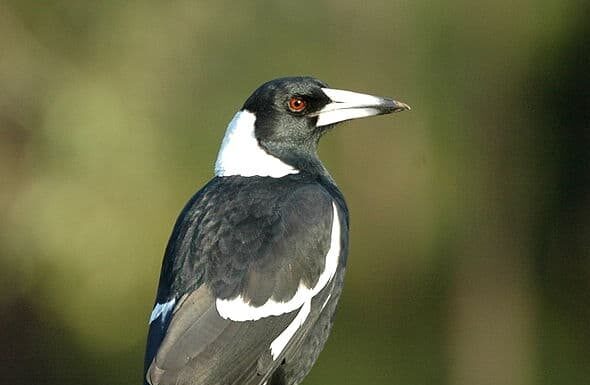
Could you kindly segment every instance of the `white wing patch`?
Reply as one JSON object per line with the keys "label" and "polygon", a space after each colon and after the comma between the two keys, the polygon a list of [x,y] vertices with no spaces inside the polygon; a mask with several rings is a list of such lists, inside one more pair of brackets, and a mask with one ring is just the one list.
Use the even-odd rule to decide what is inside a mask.
{"label": "white wing patch", "polygon": [[322,305],[321,310],[323,310],[330,299],[332,294],[331,292],[330,292]]}
{"label": "white wing patch", "polygon": [[336,271],[340,254],[340,223],[338,213],[334,202],[333,205],[333,218],[330,247],[326,256],[324,270],[321,274],[316,285],[312,288],[309,288],[301,282],[294,296],[288,302],[279,302],[271,298],[262,305],[258,307],[252,306],[240,295],[232,299],[216,299],[216,304],[217,310],[222,318],[237,321],[249,321],[271,316],[276,316],[289,313],[299,308],[306,302],[311,302],[312,298],[324,288],[334,275]]}
{"label": "white wing patch", "polygon": [[259,145],[254,133],[256,117],[254,113],[246,110],[242,110],[237,113],[229,124],[222,142],[215,165],[215,176],[225,176],[238,175],[246,177],[255,176],[267,176],[277,178],[290,174],[294,174],[299,172],[298,170],[280,160],[280,159],[269,154],[263,149]]}
{"label": "white wing patch", "polygon": [[270,347],[271,353],[273,360],[277,359],[286,346],[298,329],[302,326],[310,312],[311,308],[311,301],[308,301],[303,304],[297,315],[285,330],[271,343]]}
{"label": "white wing patch", "polygon": [[176,301],[175,297],[169,301],[165,303],[157,303],[154,308],[152,312],[149,320],[149,324],[150,324],[155,320],[161,315],[162,315],[161,323],[165,321],[167,316],[172,310],[173,309],[176,302]]}
{"label": "white wing patch", "polygon": [[[216,299],[217,310],[221,317],[235,321],[252,321],[271,316],[276,316],[291,312],[300,308],[298,314],[283,332],[271,343],[270,347],[273,360],[277,359],[293,336],[306,320],[311,310],[311,301],[330,281],[336,272],[340,253],[340,238],[341,232],[338,212],[335,203],[333,203],[333,218],[330,247],[326,255],[324,270],[321,274],[316,285],[312,288],[308,288],[301,281],[294,296],[288,302],[278,302],[271,298],[265,303],[259,307],[251,306],[241,295],[233,299]],[[330,298],[331,294],[324,303],[322,309]]]}

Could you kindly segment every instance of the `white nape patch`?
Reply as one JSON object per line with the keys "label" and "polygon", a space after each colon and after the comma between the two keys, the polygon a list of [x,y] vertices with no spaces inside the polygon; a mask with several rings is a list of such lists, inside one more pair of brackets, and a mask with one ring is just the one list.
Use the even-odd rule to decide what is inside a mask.
{"label": "white nape patch", "polygon": [[311,308],[311,301],[308,301],[303,304],[297,315],[284,331],[272,342],[270,346],[271,354],[274,360],[276,360],[299,328],[302,326],[310,312]]}
{"label": "white nape patch", "polygon": [[237,321],[244,321],[257,320],[261,318],[289,313],[299,308],[307,302],[311,302],[312,298],[324,288],[332,278],[336,271],[340,254],[340,234],[341,232],[338,212],[335,204],[333,201],[333,218],[330,247],[325,258],[325,264],[323,272],[321,273],[317,283],[313,288],[309,288],[300,282],[297,290],[293,297],[287,302],[278,302],[271,298],[262,305],[258,307],[252,306],[240,295],[232,299],[216,299],[216,304],[217,310],[222,318]]}
{"label": "white nape patch", "polygon": [[328,104],[317,113],[318,117],[316,126],[319,127],[336,123],[347,120],[372,116],[377,115],[380,111],[374,107],[382,102],[381,98],[374,96],[350,91],[326,88],[321,89],[333,102]]}
{"label": "white nape patch", "polygon": [[254,125],[256,118],[255,114],[247,110],[243,110],[236,113],[232,120],[229,124],[222,142],[215,165],[215,176],[225,176],[238,175],[246,177],[255,176],[267,176],[277,178],[290,174],[298,173],[299,171],[276,157],[269,154],[261,148],[255,136],[255,126]]}
{"label": "white nape patch", "polygon": [[169,312],[171,312],[177,300],[174,298],[169,301],[165,303],[157,303],[154,308],[152,312],[149,320],[149,324],[150,324],[155,320],[161,315],[162,315],[161,323],[162,322],[164,322]]}

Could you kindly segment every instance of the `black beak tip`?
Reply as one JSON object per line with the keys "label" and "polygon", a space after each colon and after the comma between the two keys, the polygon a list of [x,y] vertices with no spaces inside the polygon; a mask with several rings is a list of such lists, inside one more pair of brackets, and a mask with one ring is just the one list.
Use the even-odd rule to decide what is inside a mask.
{"label": "black beak tip", "polygon": [[383,108],[384,106],[384,113],[393,113],[405,111],[410,111],[411,107],[407,104],[390,99],[384,99]]}

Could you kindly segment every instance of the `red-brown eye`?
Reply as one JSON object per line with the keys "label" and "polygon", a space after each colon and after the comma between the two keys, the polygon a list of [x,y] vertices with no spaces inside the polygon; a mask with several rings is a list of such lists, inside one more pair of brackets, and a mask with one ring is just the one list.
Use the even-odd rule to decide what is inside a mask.
{"label": "red-brown eye", "polygon": [[306,107],[306,101],[299,97],[291,97],[288,104],[289,109],[293,112],[299,112],[303,111]]}

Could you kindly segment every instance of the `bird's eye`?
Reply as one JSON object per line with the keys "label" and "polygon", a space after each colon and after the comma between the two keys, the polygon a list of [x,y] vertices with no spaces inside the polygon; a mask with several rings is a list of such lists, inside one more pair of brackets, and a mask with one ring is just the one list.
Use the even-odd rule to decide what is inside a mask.
{"label": "bird's eye", "polygon": [[304,100],[300,97],[291,97],[288,104],[289,109],[293,112],[299,112],[303,111],[306,107],[306,101]]}

